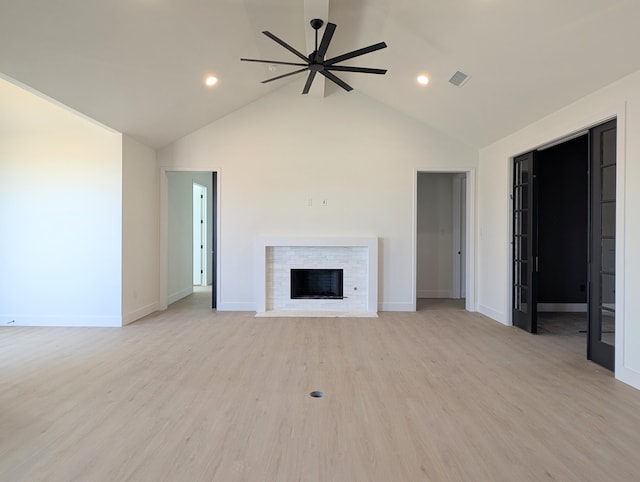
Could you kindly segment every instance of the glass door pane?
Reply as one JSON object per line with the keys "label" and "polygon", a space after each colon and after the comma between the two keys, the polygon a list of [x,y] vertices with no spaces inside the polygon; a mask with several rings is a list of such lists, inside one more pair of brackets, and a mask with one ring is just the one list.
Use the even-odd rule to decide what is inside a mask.
{"label": "glass door pane", "polygon": [[535,293],[535,278],[533,258],[533,252],[535,245],[535,229],[533,208],[534,204],[533,172],[534,164],[534,153],[532,152],[515,158],[513,168],[513,190],[512,194],[513,218],[512,254],[513,258],[512,275],[513,284],[512,289],[512,320],[514,325],[533,333],[537,332]]}
{"label": "glass door pane", "polygon": [[591,186],[590,199],[591,211],[590,264],[589,333],[588,358],[601,365],[613,370],[615,354],[615,252],[616,227],[616,120],[591,129]]}

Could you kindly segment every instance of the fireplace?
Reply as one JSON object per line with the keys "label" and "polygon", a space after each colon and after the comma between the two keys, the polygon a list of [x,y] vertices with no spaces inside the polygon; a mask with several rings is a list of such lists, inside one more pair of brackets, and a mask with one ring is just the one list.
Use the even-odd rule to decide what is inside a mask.
{"label": "fireplace", "polygon": [[291,293],[291,299],[343,299],[343,269],[290,269]]}
{"label": "fireplace", "polygon": [[[257,316],[376,316],[377,309],[378,255],[378,238],[362,236],[359,237],[259,237],[255,245],[256,273],[255,277],[256,303]],[[307,277],[306,273],[292,274],[292,270],[299,269],[319,271],[319,273],[340,270],[340,274],[329,275],[329,289],[314,289],[301,295],[290,287],[296,284],[292,277],[300,275]]]}

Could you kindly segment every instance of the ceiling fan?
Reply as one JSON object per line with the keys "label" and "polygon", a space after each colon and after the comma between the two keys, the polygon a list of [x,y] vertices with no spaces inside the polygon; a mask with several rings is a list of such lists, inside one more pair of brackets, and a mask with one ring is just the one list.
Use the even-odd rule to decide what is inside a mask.
{"label": "ceiling fan", "polygon": [[304,61],[303,63],[241,58],[240,61],[257,62],[284,65],[299,66],[304,68],[262,81],[262,83],[267,83],[303,72],[308,70],[309,72],[302,94],[308,94],[316,74],[319,73],[347,91],[354,89],[331,72],[334,71],[353,72],[375,74],[385,74],[388,70],[382,69],[334,65],[340,62],[388,47],[384,41],[325,60],[324,58],[336,28],[336,24],[327,23],[320,45],[318,47],[318,31],[325,23],[320,19],[311,19],[310,24],[315,31],[315,49],[310,55],[306,56],[273,34],[268,31],[261,32]]}

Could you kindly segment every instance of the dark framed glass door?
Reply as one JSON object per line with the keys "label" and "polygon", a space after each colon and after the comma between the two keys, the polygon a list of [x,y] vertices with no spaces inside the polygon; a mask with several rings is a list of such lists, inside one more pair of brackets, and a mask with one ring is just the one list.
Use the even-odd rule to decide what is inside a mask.
{"label": "dark framed glass door", "polygon": [[612,120],[590,130],[591,153],[590,166],[590,253],[589,276],[589,317],[587,358],[609,369],[614,371],[615,353],[615,252],[616,230],[616,139],[617,135],[616,120]]}
{"label": "dark framed glass door", "polygon": [[512,222],[513,226],[512,251],[513,264],[512,269],[512,318],[513,324],[531,333],[537,333],[537,255],[537,238],[535,178],[535,151],[514,158],[513,171],[513,190],[512,197],[513,215]]}

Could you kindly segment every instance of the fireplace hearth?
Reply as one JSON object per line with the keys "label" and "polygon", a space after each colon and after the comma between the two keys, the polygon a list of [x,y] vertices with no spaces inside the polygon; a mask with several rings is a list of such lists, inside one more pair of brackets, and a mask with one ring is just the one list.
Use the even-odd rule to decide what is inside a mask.
{"label": "fireplace hearth", "polygon": [[291,291],[291,299],[343,299],[343,269],[290,269]]}

